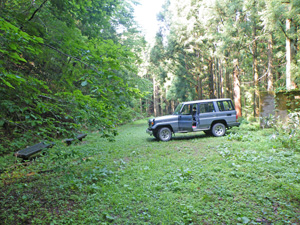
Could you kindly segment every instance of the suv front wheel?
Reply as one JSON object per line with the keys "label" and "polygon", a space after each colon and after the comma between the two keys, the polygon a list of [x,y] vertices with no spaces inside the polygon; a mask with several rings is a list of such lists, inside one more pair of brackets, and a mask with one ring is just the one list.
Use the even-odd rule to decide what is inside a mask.
{"label": "suv front wheel", "polygon": [[212,133],[215,137],[219,137],[225,135],[226,129],[224,124],[222,123],[218,123],[214,124],[211,130]]}
{"label": "suv front wheel", "polygon": [[161,128],[160,128],[157,134],[159,140],[164,141],[169,141],[172,137],[172,131],[167,127],[163,127]]}

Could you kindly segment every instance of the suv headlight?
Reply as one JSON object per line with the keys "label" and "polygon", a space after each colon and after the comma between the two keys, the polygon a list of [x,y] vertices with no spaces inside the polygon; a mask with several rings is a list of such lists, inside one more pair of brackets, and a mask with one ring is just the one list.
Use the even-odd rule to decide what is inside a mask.
{"label": "suv headlight", "polygon": [[152,127],[155,123],[155,119],[153,119],[151,123],[151,125]]}
{"label": "suv headlight", "polygon": [[152,127],[155,123],[155,119],[150,119],[149,122],[149,127]]}

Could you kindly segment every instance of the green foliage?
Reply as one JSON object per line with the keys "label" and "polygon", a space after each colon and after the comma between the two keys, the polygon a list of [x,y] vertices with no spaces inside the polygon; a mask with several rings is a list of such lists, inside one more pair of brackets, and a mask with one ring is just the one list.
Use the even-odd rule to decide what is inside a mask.
{"label": "green foliage", "polygon": [[[63,105],[55,103],[55,99],[42,95],[41,89],[49,91],[48,87],[41,81],[35,78],[18,76],[9,73],[5,78],[6,81],[10,83],[12,87],[8,88],[4,86],[0,87],[1,98],[0,99],[1,114],[2,116],[0,121],[1,129],[4,135],[0,137],[1,142],[2,142],[6,149],[5,153],[11,149],[18,149],[25,145],[23,143],[32,143],[37,142],[46,138],[53,138],[69,134],[78,126],[71,120],[72,116],[68,115],[66,109]],[[8,138],[14,137],[14,141],[10,142]]]}
{"label": "green foliage", "polygon": [[273,127],[275,128],[276,132],[273,136],[274,139],[276,139],[282,143],[283,147],[293,149],[299,151],[300,149],[300,122],[300,113],[298,112],[294,112],[296,113],[292,113],[288,114],[288,120],[285,124],[279,121],[275,122]]}
{"label": "green foliage", "polygon": [[[1,142],[0,153],[15,151],[41,140],[66,137],[83,129],[94,129],[100,131],[103,137],[113,139],[117,133],[115,128],[118,123],[130,120],[129,115],[120,113],[138,98],[143,98],[143,92],[147,92],[150,88],[144,86],[140,77],[136,76],[140,59],[140,53],[145,43],[136,28],[135,23],[129,19],[133,17],[132,7],[128,1],[108,0],[85,0],[75,1],[39,0],[33,1],[16,0],[0,2],[0,42],[0,124]],[[118,31],[121,25],[124,31]],[[125,41],[125,37],[134,41]],[[137,106],[131,106],[134,110]]]}
{"label": "green foliage", "polygon": [[260,117],[260,123],[263,128],[269,128],[274,127],[275,124],[277,120],[278,122],[278,117],[274,116],[276,115],[270,114],[266,117]]}
{"label": "green foliage", "polygon": [[[39,37],[29,35],[28,33],[22,31],[11,23],[4,20],[4,18],[0,17],[0,39],[3,44],[0,47],[1,58],[3,57],[1,64],[7,63],[11,63],[20,64],[21,62],[25,63],[28,61],[22,56],[25,52],[29,52],[37,55],[38,51],[36,48],[37,44],[43,43],[43,39]],[[2,66],[0,72],[3,72],[4,68]]]}

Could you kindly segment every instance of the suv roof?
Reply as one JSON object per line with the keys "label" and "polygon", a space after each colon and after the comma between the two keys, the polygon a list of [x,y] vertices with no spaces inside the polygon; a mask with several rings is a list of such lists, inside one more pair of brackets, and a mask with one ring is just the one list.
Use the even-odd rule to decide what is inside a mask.
{"label": "suv roof", "polygon": [[230,98],[219,98],[221,99],[217,98],[215,99],[211,99],[201,100],[193,101],[181,102],[184,104],[192,104],[201,103],[215,101],[221,101],[228,100],[232,101],[231,100]]}

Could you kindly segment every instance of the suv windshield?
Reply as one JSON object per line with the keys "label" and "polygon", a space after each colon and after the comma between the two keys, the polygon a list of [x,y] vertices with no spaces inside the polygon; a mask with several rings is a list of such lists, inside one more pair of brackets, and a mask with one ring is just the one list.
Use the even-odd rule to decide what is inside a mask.
{"label": "suv windshield", "polygon": [[180,110],[181,110],[183,104],[181,102],[176,108],[173,114],[174,115],[179,115],[180,114]]}

